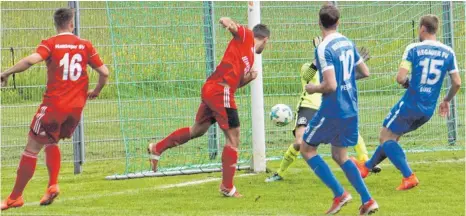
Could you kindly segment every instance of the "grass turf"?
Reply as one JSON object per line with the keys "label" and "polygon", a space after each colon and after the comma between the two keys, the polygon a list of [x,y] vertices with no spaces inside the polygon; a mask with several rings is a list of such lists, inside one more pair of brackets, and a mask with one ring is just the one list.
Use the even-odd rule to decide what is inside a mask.
{"label": "grass turf", "polygon": [[[87,165],[82,175],[72,175],[73,168],[68,163],[63,166],[60,181],[61,195],[52,206],[42,207],[37,203],[45,190],[48,177],[44,166],[39,166],[34,177],[26,189],[25,194],[26,206],[1,213],[5,215],[64,215],[182,215],[322,215],[330,205],[332,196],[331,192],[309,169],[302,160],[298,160],[289,170],[284,181],[265,184],[264,180],[268,174],[260,174],[235,178],[236,185],[244,197],[239,199],[231,199],[220,196],[218,192],[220,173],[213,173],[192,175],[112,181],[104,180],[102,175],[113,172],[118,161]],[[365,181],[372,195],[379,202],[380,210],[377,215],[464,215],[465,168],[463,151],[451,151],[446,152],[408,154],[408,158],[420,181],[420,185],[412,190],[400,192],[395,190],[401,179],[401,174],[388,161],[382,164],[383,171],[379,174],[369,176]],[[349,205],[343,208],[339,215],[355,215],[360,204],[360,199],[339,168],[326,156],[327,161],[342,184],[355,198]],[[8,196],[15,177],[14,168],[2,168],[2,197]],[[171,188],[163,188],[169,185],[209,179],[215,179],[211,182]],[[275,170],[279,165],[278,161],[268,162],[268,168]],[[103,163],[108,168],[102,170]],[[237,172],[237,176],[246,172]]]}

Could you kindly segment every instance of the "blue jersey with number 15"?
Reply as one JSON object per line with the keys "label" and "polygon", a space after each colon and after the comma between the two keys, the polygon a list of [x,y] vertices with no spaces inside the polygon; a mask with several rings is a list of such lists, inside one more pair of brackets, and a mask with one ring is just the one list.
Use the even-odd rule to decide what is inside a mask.
{"label": "blue jersey with number 15", "polygon": [[405,105],[410,109],[425,115],[432,115],[435,109],[445,75],[448,73],[454,73],[458,72],[455,54],[451,48],[437,41],[425,40],[425,41],[408,45],[403,55],[402,60],[401,67],[408,69],[411,73],[411,77],[410,84],[402,99]]}
{"label": "blue jersey with number 15", "polygon": [[333,68],[337,84],[336,91],[326,94],[322,94],[322,102],[318,113],[324,117],[331,118],[347,118],[357,116],[358,112],[357,97],[357,89],[354,72],[357,64],[362,63],[362,60],[354,45],[354,43],[344,36],[339,33],[332,33],[324,38],[315,51],[317,67],[319,69],[320,81],[322,82],[323,78],[323,74],[330,72]]}

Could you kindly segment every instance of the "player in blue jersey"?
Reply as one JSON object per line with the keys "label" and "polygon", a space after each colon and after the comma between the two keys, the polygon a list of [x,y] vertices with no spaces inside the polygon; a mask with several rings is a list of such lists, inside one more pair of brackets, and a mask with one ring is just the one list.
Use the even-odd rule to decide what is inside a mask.
{"label": "player in blue jersey", "polygon": [[[452,85],[439,107],[439,113],[442,117],[446,117],[449,113],[449,104],[459,89],[461,84],[461,80],[458,70],[455,54],[451,47],[447,46],[436,40],[436,34],[439,24],[438,18],[434,15],[427,15],[420,18],[419,39],[422,42],[409,44],[404,52],[397,77],[396,78],[397,82],[407,89],[400,101],[394,106],[385,119],[383,123],[383,127],[380,133],[380,144],[371,159],[365,163],[361,163],[357,164],[363,177],[367,176],[368,171],[387,157],[401,172],[403,176],[402,183],[396,190],[406,190],[414,187],[418,185],[419,181],[409,166],[407,162],[406,156],[398,142],[400,137],[405,134],[415,130],[427,122],[433,115],[445,76],[449,74]],[[407,76],[411,71],[411,80]]]}
{"label": "player in blue jersey", "polygon": [[324,5],[319,12],[319,23],[323,36],[323,40],[315,51],[316,61],[321,83],[317,85],[310,83],[306,85],[306,90],[309,94],[322,93],[322,102],[319,109],[307,126],[303,139],[306,144],[302,145],[300,150],[303,157],[318,177],[333,191],[334,197],[333,204],[326,214],[335,214],[348,202],[352,199],[351,195],[345,191],[317,151],[319,144],[329,142],[332,146],[332,157],[340,166],[353,186],[360,195],[362,200],[362,205],[360,209],[360,215],[365,215],[373,213],[378,209],[378,204],[372,199],[357,167],[347,156],[347,147],[355,146],[358,140],[358,114],[356,78],[369,77],[369,70],[355,47],[354,43],[336,31],[340,15],[339,11],[334,5]]}

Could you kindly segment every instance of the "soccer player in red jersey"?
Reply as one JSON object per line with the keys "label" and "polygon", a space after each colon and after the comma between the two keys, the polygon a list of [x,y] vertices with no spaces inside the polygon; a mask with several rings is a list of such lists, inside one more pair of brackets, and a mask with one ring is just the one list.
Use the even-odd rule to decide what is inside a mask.
{"label": "soccer player in red jersey", "polygon": [[266,25],[260,24],[256,25],[252,31],[236,23],[229,18],[224,17],[220,19],[220,24],[231,32],[233,37],[229,43],[222,59],[212,75],[208,78],[201,91],[201,97],[202,101],[197,112],[195,124],[193,126],[181,128],[173,132],[167,137],[156,144],[149,144],[148,150],[153,171],[157,171],[157,164],[162,153],[168,149],[185,143],[192,139],[199,137],[206,133],[209,127],[217,121],[226,136],[226,142],[222,155],[222,170],[223,178],[220,190],[225,196],[232,197],[238,197],[242,196],[236,190],[233,183],[233,179],[235,172],[238,155],[237,149],[239,144],[240,129],[239,128],[240,124],[234,94],[237,89],[246,85],[257,77],[257,71],[251,70],[254,63],[254,52],[259,54],[263,51],[270,36],[270,32]]}
{"label": "soccer player in red jersey", "polygon": [[[74,10],[66,8],[60,8],[54,14],[54,22],[58,34],[42,41],[33,54],[24,58],[11,68],[1,74],[1,83],[3,88],[7,83],[8,77],[12,74],[23,72],[32,66],[45,60],[47,67],[47,86],[42,103],[32,121],[26,147],[22,154],[17,172],[16,182],[10,195],[1,203],[1,211],[13,207],[21,207],[24,203],[22,196],[23,190],[33,175],[36,167],[37,155],[44,146],[45,148],[45,161],[49,175],[49,183],[45,194],[40,201],[40,205],[50,205],[59,194],[58,177],[61,160],[60,151],[57,144],[60,139],[70,138],[80,120],[81,114],[85,105],[87,98],[92,99],[96,98],[106,83],[109,72],[91,43],[72,34],[74,27]],[[95,89],[88,91],[88,78],[87,68],[88,64],[99,73],[99,80]]]}

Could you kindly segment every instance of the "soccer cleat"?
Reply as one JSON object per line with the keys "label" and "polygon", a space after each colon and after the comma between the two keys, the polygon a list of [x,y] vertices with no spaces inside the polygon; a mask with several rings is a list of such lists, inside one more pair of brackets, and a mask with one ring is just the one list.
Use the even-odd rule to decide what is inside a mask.
{"label": "soccer cleat", "polygon": [[20,207],[24,205],[24,201],[22,196],[21,196],[14,200],[9,197],[1,203],[1,211],[8,210],[6,209],[12,208],[16,208]]}
{"label": "soccer cleat", "polygon": [[221,184],[220,189],[220,193],[222,194],[226,197],[232,197],[239,198],[243,196],[238,192],[237,191],[235,187],[233,186],[232,190],[227,188]]}
{"label": "soccer cleat", "polygon": [[40,201],[40,205],[44,206],[45,205],[50,205],[59,194],[59,188],[57,184],[49,186],[46,192],[43,197],[42,197]]}
{"label": "soccer cleat", "polygon": [[382,171],[381,167],[378,165],[375,166],[369,171],[376,174]]}
{"label": "soccer cleat", "polygon": [[160,154],[155,152],[153,152],[154,147],[155,147],[153,143],[150,143],[147,150],[149,155],[149,160],[151,164],[151,167],[153,171],[154,172],[158,171],[157,170],[158,161],[160,160]]}
{"label": "soccer cleat", "polygon": [[374,213],[378,210],[379,207],[377,203],[374,199],[371,199],[365,203],[364,204],[360,206],[360,216],[369,215],[373,214]]}
{"label": "soccer cleat", "polygon": [[415,187],[419,184],[419,180],[418,179],[415,175],[414,172],[412,175],[406,178],[403,178],[402,181],[401,185],[396,188],[396,190],[407,190]]}
{"label": "soccer cleat", "polygon": [[353,162],[356,166],[360,172],[362,178],[366,178],[369,173],[369,169],[367,168],[363,162],[357,160],[356,158],[352,157],[349,159],[353,161]]}
{"label": "soccer cleat", "polygon": [[265,182],[269,182],[280,181],[284,179],[277,173],[274,173],[273,175],[267,178],[266,178]]}
{"label": "soccer cleat", "polygon": [[328,215],[332,215],[338,213],[342,207],[348,203],[348,202],[352,200],[352,195],[345,191],[342,196],[338,197],[335,197],[333,203],[331,207],[326,213]]}

